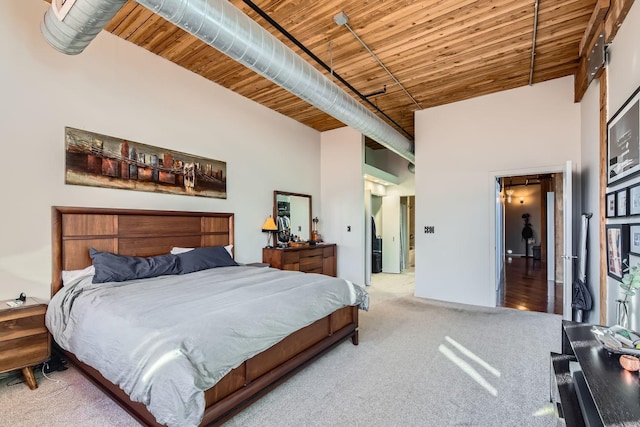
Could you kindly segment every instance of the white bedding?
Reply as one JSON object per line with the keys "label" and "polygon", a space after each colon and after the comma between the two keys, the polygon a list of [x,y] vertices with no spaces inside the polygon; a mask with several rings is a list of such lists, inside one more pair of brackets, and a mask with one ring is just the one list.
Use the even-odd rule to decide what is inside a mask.
{"label": "white bedding", "polygon": [[46,316],[46,323],[58,345],[78,356],[79,360],[97,369],[105,378],[118,385],[135,401],[143,402],[159,423],[171,426],[194,426],[199,424],[204,410],[204,392],[241,363],[275,344],[291,333],[347,305],[359,305],[366,310],[369,298],[363,288],[348,281],[321,275],[252,267],[222,267],[179,276],[167,276],[116,283],[91,284],[91,275],[78,278],[70,282],[52,298]]}

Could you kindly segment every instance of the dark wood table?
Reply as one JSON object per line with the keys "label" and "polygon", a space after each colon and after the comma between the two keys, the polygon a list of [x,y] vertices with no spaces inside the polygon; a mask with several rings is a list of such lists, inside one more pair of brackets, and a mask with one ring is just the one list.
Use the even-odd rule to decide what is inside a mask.
{"label": "dark wood table", "polygon": [[[567,426],[597,425],[599,421],[603,426],[640,426],[640,381],[638,373],[625,371],[619,364],[619,355],[609,353],[595,338],[591,330],[593,325],[566,321],[562,323],[562,354],[552,353],[551,357],[552,379],[552,400],[559,404],[559,413],[563,415]],[[578,361],[587,387],[580,393],[569,371],[569,361]],[[595,409],[596,418],[595,423],[584,416],[584,405],[580,405],[577,397],[578,393],[591,398]]]}

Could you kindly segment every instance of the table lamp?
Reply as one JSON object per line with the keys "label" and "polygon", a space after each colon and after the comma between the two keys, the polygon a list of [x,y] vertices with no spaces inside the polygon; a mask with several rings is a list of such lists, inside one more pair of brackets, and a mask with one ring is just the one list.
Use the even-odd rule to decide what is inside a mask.
{"label": "table lamp", "polygon": [[268,232],[268,236],[266,249],[267,248],[272,248],[271,241],[273,232],[278,230],[278,228],[274,220],[271,216],[269,216],[264,223],[262,227],[262,231],[264,232]]}

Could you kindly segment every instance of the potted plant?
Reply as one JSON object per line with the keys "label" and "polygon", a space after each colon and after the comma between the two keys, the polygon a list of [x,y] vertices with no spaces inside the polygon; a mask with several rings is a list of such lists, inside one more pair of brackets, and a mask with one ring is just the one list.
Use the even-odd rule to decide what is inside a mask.
{"label": "potted plant", "polygon": [[628,328],[628,307],[629,297],[634,296],[640,287],[640,263],[633,266],[630,266],[626,258],[623,262],[625,272],[619,285],[621,288],[625,298],[617,300],[617,324],[625,328]]}

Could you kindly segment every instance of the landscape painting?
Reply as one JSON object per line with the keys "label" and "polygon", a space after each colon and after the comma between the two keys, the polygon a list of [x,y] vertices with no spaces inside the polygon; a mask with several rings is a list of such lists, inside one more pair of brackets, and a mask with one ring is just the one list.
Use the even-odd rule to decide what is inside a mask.
{"label": "landscape painting", "polygon": [[218,198],[226,199],[226,162],[206,158],[136,142],[77,129],[65,127],[66,153],[66,175],[65,182],[69,184],[165,193]]}

